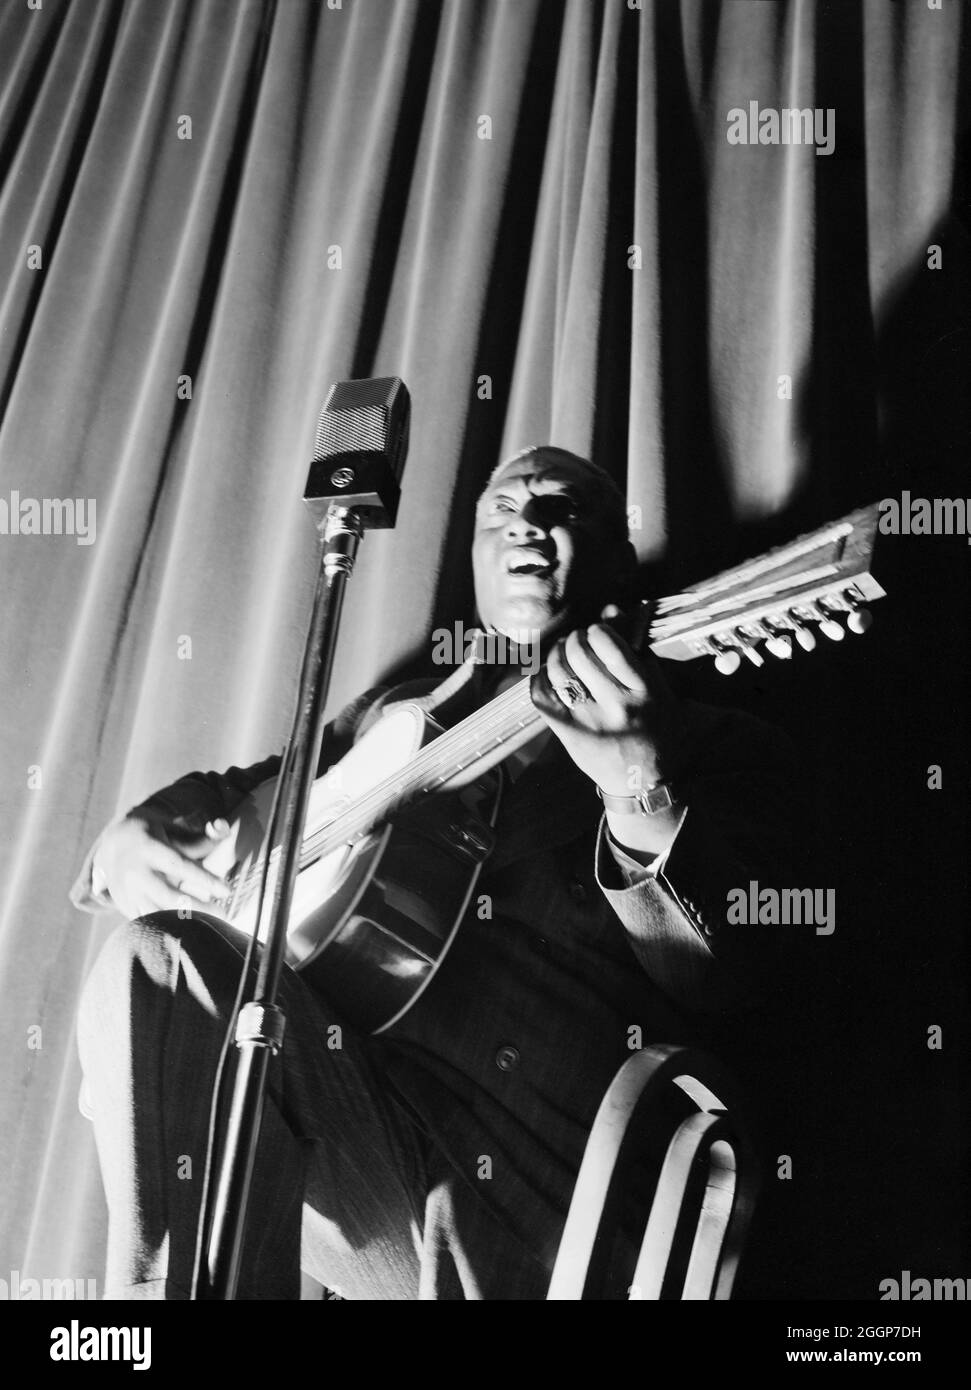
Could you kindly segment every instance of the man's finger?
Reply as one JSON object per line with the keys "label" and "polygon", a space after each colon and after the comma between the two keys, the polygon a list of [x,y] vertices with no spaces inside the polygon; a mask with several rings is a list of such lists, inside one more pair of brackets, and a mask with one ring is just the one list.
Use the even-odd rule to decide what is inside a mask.
{"label": "man's finger", "polygon": [[229,896],[230,889],[225,882],[176,850],[159,842],[157,851],[152,855],[151,866],[157,873],[162,875],[175,887],[185,894],[196,898],[202,903],[224,899]]}
{"label": "man's finger", "polygon": [[152,887],[148,891],[148,896],[153,904],[151,911],[191,910],[195,909],[204,910],[211,905],[208,901],[200,899],[185,891],[173,886],[161,877],[155,877]]}
{"label": "man's finger", "polygon": [[570,634],[566,641],[565,655],[567,663],[577,678],[589,693],[590,698],[606,710],[616,710],[630,693],[607,667],[601,659],[592,649],[584,631],[579,630]]}
{"label": "man's finger", "polygon": [[634,694],[642,697],[649,694],[648,686],[638,662],[627,643],[613,631],[600,625],[594,625],[586,630],[585,636],[590,648],[616,680]]}
{"label": "man's finger", "polygon": [[185,899],[180,900],[178,896],[167,882],[153,874],[147,874],[141,877],[135,887],[129,886],[128,891],[121,894],[122,900],[115,905],[129,921],[135,921],[156,912],[169,910],[185,903]]}
{"label": "man's finger", "polygon": [[563,656],[563,642],[561,638],[548,653],[544,670],[531,683],[531,694],[536,707],[551,726],[571,723],[570,712],[556,693],[556,687],[564,685],[574,674],[566,667]]}
{"label": "man's finger", "polygon": [[167,841],[170,845],[174,844],[176,851],[197,861],[205,858],[214,851],[231,833],[231,827],[225,819],[221,818],[206,823],[204,834],[190,838],[179,838]]}

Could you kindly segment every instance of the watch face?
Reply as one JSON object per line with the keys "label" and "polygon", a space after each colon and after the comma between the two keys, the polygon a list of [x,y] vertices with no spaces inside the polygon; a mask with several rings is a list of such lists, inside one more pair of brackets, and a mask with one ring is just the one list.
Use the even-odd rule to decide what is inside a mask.
{"label": "watch face", "polygon": [[654,814],[670,807],[674,804],[675,796],[669,783],[661,783],[655,788],[641,794],[642,804],[648,814]]}

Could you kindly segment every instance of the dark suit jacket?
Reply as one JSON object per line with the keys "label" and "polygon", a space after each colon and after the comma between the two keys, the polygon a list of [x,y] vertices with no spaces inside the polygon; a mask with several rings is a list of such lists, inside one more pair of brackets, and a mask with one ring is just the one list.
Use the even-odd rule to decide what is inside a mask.
{"label": "dark suit jacket", "polygon": [[[690,763],[681,771],[689,808],[660,873],[628,888],[608,847],[595,788],[556,742],[509,787],[500,808],[496,847],[484,867],[466,919],[445,962],[415,1008],[373,1043],[394,1096],[455,1170],[532,1256],[548,1269],[557,1246],[584,1145],[603,1092],[633,1048],[655,1042],[709,1044],[713,1026],[772,990],[782,929],[726,924],[727,893],[757,878],[763,885],[790,885],[791,749],[781,734],[751,717],[689,703]],[[208,819],[232,814],[249,789],[277,772],[278,758],[248,768],[188,775],[149,799],[139,810],[198,834]],[[327,728],[320,768],[334,763],[392,700],[416,694],[415,686],[366,694]],[[475,673],[435,717],[450,723],[478,703]],[[90,854],[73,893],[77,905],[90,907]]]}

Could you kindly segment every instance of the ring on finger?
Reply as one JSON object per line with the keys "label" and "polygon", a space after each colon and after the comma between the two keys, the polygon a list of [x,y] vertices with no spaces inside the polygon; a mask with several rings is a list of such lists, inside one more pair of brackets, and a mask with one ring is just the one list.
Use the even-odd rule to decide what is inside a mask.
{"label": "ring on finger", "polygon": [[563,683],[552,687],[560,701],[568,708],[585,703],[590,699],[590,693],[579,680],[572,678]]}

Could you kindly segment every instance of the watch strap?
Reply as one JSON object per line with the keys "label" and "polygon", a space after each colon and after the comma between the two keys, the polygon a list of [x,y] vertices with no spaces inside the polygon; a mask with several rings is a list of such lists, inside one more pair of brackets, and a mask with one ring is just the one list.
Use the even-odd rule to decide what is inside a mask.
{"label": "watch strap", "polygon": [[648,789],[644,789],[632,796],[618,796],[606,793],[597,785],[597,792],[607,811],[624,814],[654,815],[671,808],[679,801],[679,793],[671,782],[663,781]]}

